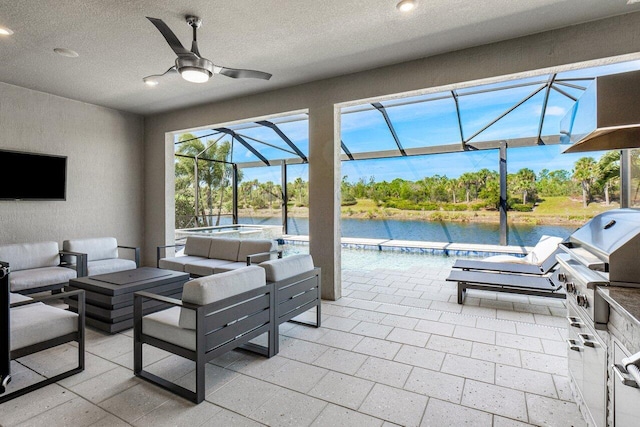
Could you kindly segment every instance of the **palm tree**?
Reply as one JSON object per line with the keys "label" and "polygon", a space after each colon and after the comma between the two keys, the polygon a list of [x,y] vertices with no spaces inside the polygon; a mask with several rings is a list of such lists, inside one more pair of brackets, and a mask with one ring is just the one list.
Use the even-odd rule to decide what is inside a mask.
{"label": "palm tree", "polygon": [[605,201],[606,205],[610,206],[610,193],[609,195],[610,188],[618,182],[620,178],[620,151],[609,151],[602,156],[598,162],[597,168],[598,180],[602,185],[604,189]]}
{"label": "palm tree", "polygon": [[466,202],[469,203],[470,201],[470,196],[471,188],[476,182],[476,178],[475,174],[468,172],[466,172],[461,175],[459,179],[465,189],[466,193]]}
{"label": "palm tree", "polygon": [[524,168],[518,171],[515,176],[514,189],[515,190],[523,194],[523,204],[527,204],[527,196],[534,193],[536,188],[535,184],[536,176],[532,169]]}
{"label": "palm tree", "polygon": [[586,208],[591,200],[591,188],[597,176],[597,165],[595,161],[592,157],[583,157],[578,159],[574,165],[573,179],[581,183],[583,202],[583,207]]}

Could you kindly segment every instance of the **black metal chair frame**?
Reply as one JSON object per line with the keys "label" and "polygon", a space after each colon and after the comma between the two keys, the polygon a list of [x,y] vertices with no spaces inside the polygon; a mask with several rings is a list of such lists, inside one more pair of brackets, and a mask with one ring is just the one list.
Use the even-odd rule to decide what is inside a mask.
{"label": "black metal chair frame", "polygon": [[[233,349],[240,348],[269,357],[276,355],[277,326],[275,320],[276,307],[275,300],[275,288],[273,282],[266,285],[213,303],[201,306],[145,292],[135,292],[134,297],[134,374],[139,377],[164,388],[195,403],[201,403],[205,396],[205,363]],[[179,307],[194,310],[196,318],[196,350],[191,350],[157,338],[144,334],[142,330],[143,312],[143,301],[149,299],[163,302],[170,306]],[[151,345],[196,362],[196,377],[195,392],[162,378],[143,369],[143,344]],[[248,342],[264,333],[268,333],[268,345],[264,346]]]}
{"label": "black metal chair frame", "polygon": [[[88,274],[88,255],[84,253],[73,252],[69,251],[60,251],[65,266],[72,266],[73,264],[69,262],[69,256],[77,257],[76,258],[75,268],[77,272],[77,277],[86,277]],[[134,251],[134,260],[136,264],[136,268],[140,268],[140,249],[141,248],[137,247],[118,245],[117,248],[125,249],[129,249]]]}
{"label": "black metal chair frame", "polygon": [[[278,326],[286,322],[309,326],[313,326],[317,328],[321,327],[321,269],[316,267],[314,269],[280,281],[274,282],[276,297],[276,323]],[[316,321],[314,322],[295,320],[293,318],[313,308],[316,307]],[[276,354],[279,350],[279,328],[276,327]]]}
{"label": "black metal chair frame", "polygon": [[[0,267],[5,271],[0,273],[0,289],[0,316],[6,328],[0,341],[0,393],[4,393],[8,384],[11,380],[10,369],[11,360],[16,359],[73,341],[78,342],[78,366],[64,372],[4,395],[0,395],[0,404],[56,382],[80,372],[84,370],[85,364],[85,295],[83,290],[70,291],[59,294],[34,298],[30,300],[9,304],[8,264],[0,262]],[[39,302],[64,298],[78,298],[78,331],[15,350],[10,350],[10,309]]]}

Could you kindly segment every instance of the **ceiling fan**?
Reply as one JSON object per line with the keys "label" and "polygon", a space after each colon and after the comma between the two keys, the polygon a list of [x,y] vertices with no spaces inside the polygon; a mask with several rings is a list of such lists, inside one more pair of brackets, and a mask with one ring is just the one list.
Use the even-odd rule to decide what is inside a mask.
{"label": "ceiling fan", "polygon": [[174,52],[177,56],[174,65],[162,74],[151,75],[143,78],[146,85],[154,86],[159,83],[158,78],[170,73],[179,73],[186,81],[197,83],[203,83],[208,81],[213,74],[219,74],[234,78],[254,78],[268,80],[273,76],[268,73],[260,71],[241,69],[236,69],[219,66],[214,64],[208,59],[202,57],[199,52],[197,41],[197,29],[201,26],[202,21],[199,17],[188,15],[186,19],[187,24],[193,28],[193,38],[191,50],[186,49],[165,22],[160,19],[148,17],[147,18],[158,29]]}

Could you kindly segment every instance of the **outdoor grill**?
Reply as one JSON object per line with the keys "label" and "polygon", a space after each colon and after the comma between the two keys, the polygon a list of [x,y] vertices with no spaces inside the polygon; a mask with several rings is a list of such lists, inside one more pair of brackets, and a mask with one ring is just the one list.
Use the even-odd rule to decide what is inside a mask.
{"label": "outdoor grill", "polygon": [[568,364],[570,376],[577,400],[583,402],[590,418],[596,426],[605,426],[607,410],[607,344],[609,339],[606,331],[609,318],[609,305],[596,291],[597,286],[640,287],[640,210],[632,209],[616,209],[598,215],[573,233],[566,243],[560,245],[564,253],[557,255],[559,267],[555,274],[566,290],[568,315]]}

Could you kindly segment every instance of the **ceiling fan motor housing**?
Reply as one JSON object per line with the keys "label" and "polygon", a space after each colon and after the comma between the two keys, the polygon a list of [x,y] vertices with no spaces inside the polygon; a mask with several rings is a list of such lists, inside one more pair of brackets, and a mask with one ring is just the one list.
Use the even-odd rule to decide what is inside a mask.
{"label": "ceiling fan motor housing", "polygon": [[205,58],[201,58],[194,56],[192,57],[180,57],[176,59],[176,67],[178,71],[182,73],[184,71],[191,69],[201,71],[206,71],[209,75],[210,78],[213,74],[214,67],[212,62]]}

